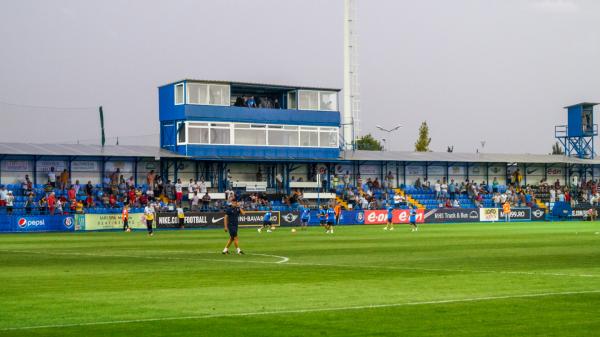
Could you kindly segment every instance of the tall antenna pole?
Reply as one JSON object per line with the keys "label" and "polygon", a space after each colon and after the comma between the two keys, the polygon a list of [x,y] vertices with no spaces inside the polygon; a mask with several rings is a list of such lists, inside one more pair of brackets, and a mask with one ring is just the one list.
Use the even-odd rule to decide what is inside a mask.
{"label": "tall antenna pole", "polygon": [[355,141],[359,136],[359,120],[358,116],[360,111],[358,85],[358,63],[356,27],[356,0],[344,0],[344,84],[343,93],[344,97],[343,126],[344,149],[352,149]]}

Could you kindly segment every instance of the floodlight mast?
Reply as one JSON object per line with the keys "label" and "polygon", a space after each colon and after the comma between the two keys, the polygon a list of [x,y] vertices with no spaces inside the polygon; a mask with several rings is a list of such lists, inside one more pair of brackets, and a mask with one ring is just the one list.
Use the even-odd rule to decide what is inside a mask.
{"label": "floodlight mast", "polygon": [[344,0],[344,85],[343,89],[344,107],[342,122],[344,145],[344,149],[353,149],[356,140],[359,136],[359,120],[358,116],[360,111],[359,103],[358,80],[358,66],[357,43],[355,23],[356,23],[356,0]]}

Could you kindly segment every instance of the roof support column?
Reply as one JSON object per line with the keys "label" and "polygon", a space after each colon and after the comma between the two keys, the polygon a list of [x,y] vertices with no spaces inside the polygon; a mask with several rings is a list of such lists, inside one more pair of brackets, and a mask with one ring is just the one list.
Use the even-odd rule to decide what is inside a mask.
{"label": "roof support column", "polygon": [[404,189],[406,189],[406,169],[407,165],[406,162],[403,162],[403,181]]}

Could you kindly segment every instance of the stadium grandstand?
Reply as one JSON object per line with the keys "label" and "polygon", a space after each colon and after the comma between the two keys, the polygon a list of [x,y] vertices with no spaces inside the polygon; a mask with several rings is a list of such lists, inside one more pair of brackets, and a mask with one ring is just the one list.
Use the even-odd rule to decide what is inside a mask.
{"label": "stadium grandstand", "polygon": [[597,204],[597,179],[600,175],[600,160],[559,155],[411,152],[344,150],[340,132],[341,123],[338,108],[338,89],[217,81],[183,80],[159,87],[160,146],[112,146],[0,143],[0,212],[22,215],[93,213],[119,213],[125,203],[139,213],[153,199],[159,199],[161,209],[172,212],[180,203],[187,211],[218,211],[233,196],[245,201],[248,209],[261,210],[294,211],[302,207],[312,208],[335,201],[348,210],[377,210],[393,204],[397,208],[417,207],[421,209],[454,208],[475,209],[501,206],[507,200],[515,206],[547,211],[557,202],[568,203],[572,206]]}

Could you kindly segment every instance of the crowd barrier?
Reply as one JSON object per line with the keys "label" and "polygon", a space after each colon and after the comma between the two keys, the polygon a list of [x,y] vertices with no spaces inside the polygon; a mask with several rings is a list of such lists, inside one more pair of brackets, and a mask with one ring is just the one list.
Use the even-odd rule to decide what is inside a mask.
{"label": "crowd barrier", "polygon": [[[32,216],[4,215],[0,216],[0,232],[29,232],[114,230],[123,228],[121,214],[76,214],[78,215]],[[456,208],[435,208],[437,209],[416,210],[416,223],[455,223],[478,222],[502,222],[506,220],[502,209],[492,208],[476,208],[472,209]],[[387,223],[387,210],[353,210],[351,211],[342,211],[339,225],[374,225]],[[214,228],[223,227],[225,219],[225,212],[185,212],[184,224],[185,228]],[[546,219],[546,214],[542,209],[524,207],[511,209],[510,221],[542,221]],[[273,225],[285,227],[300,226],[301,222],[301,211],[273,211],[271,221]],[[179,228],[179,221],[175,212],[161,212],[156,214],[155,228]],[[241,227],[262,225],[265,211],[246,211],[245,215],[240,215],[238,221]],[[410,221],[410,210],[404,209],[393,210],[392,222],[396,224],[404,224]],[[142,213],[130,213],[129,220],[129,227],[133,229],[146,229]],[[568,218],[575,220],[580,220],[586,217],[589,208],[576,208],[570,211]],[[318,210],[311,210],[309,217],[309,225],[319,225]],[[600,208],[595,209],[600,213]]]}

